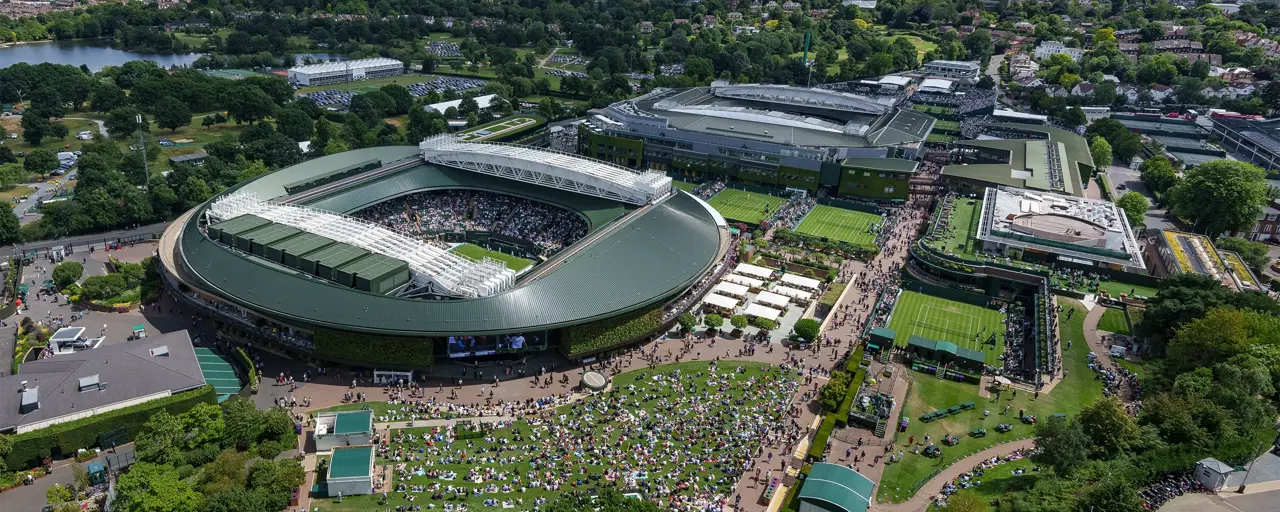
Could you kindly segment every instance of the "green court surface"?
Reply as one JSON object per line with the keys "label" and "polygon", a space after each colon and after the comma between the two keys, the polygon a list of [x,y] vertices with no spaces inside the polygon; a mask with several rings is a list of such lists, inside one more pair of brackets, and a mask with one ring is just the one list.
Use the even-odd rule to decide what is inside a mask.
{"label": "green court surface", "polygon": [[[973,305],[911,291],[903,291],[896,304],[889,327],[896,331],[895,345],[905,347],[913,335],[937,341],[947,341],[961,347],[984,352],[986,364],[998,366],[1004,345],[1004,315],[997,310]],[[996,334],[995,346],[987,343],[992,333]]]}
{"label": "green court surface", "polygon": [[698,185],[694,183],[673,179],[672,182],[673,186],[680,190],[692,193],[693,191]]}
{"label": "green court surface", "polygon": [[868,230],[873,226],[880,224],[881,217],[875,214],[845,209],[824,205],[817,205],[801,222],[796,230],[801,233],[862,245],[869,245],[873,243],[876,235]]}
{"label": "green court surface", "polygon": [[531,260],[495,251],[489,250],[470,243],[457,246],[451,251],[474,260],[480,260],[487,257],[503,262],[510,270],[518,272],[535,263]]}
{"label": "green court surface", "polygon": [[495,121],[485,125],[472,128],[461,132],[460,136],[462,140],[469,141],[482,141],[498,139],[510,133],[528,128],[538,123],[540,119],[529,116],[514,116]]}
{"label": "green court surface", "polygon": [[237,375],[231,362],[213,350],[208,348],[198,347],[194,349],[202,373],[207,383],[214,387],[220,402],[241,391],[243,384]]}
{"label": "green court surface", "polygon": [[765,211],[772,212],[787,201],[783,198],[734,189],[724,189],[710,200],[709,204],[728,219],[754,224],[759,224],[766,215]]}

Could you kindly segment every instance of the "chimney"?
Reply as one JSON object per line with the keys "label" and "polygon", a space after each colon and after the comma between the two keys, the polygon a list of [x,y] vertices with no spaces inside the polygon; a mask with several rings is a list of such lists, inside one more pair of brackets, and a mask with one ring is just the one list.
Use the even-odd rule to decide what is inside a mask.
{"label": "chimney", "polygon": [[25,381],[21,381],[21,391],[25,391],[29,388],[27,388],[28,381],[24,380]]}

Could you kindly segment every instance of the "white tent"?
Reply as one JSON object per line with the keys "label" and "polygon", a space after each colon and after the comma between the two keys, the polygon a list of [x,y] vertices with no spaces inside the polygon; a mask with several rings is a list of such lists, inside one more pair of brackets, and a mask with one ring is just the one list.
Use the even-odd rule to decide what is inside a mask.
{"label": "white tent", "polygon": [[734,283],[746,286],[750,288],[758,288],[764,285],[764,281],[761,280],[734,274],[727,274],[722,280],[722,281]]}
{"label": "white tent", "polygon": [[803,289],[812,290],[818,290],[822,281],[787,273],[782,276],[781,281],[786,284]]}
{"label": "white tent", "polygon": [[784,308],[790,303],[788,298],[778,294],[766,291],[757,295],[755,299],[757,303],[761,303],[779,308]]}
{"label": "white tent", "polygon": [[704,299],[704,303],[709,304],[728,310],[732,310],[736,308],[739,303],[739,300],[721,295],[710,293]]}
{"label": "white tent", "polygon": [[758,304],[751,304],[747,309],[745,313],[749,316],[765,318],[772,321],[776,321],[782,314],[782,312],[772,308]]}
{"label": "white tent", "polygon": [[772,291],[775,293],[786,296],[801,302],[809,301],[813,295],[812,293],[797,289],[784,286],[776,286]]}
{"label": "white tent", "polygon": [[757,266],[744,263],[740,263],[735,268],[734,273],[750,276],[762,279],[768,279],[773,275],[773,271],[767,268]]}
{"label": "white tent", "polygon": [[744,297],[748,290],[747,286],[726,282],[720,282],[713,287],[713,291],[721,294],[736,297]]}

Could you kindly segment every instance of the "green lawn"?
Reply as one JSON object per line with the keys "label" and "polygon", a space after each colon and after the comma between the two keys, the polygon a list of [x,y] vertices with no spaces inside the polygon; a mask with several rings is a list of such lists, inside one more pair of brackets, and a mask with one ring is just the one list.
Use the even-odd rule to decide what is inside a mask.
{"label": "green lawn", "polygon": [[1099,321],[1098,328],[1100,330],[1125,335],[1130,335],[1130,330],[1122,310],[1115,308],[1107,308]]}
{"label": "green lawn", "polygon": [[[903,291],[897,301],[888,327],[896,331],[895,345],[906,347],[910,337],[914,335],[937,341],[945,341],[953,343],[960,347],[984,352],[987,365],[999,366],[999,355],[1003,353],[1004,343],[1004,315],[997,310],[973,305],[911,291]],[[996,334],[995,345],[986,343],[992,333]]]}
{"label": "green lawn", "polygon": [[[708,362],[684,363],[625,373],[614,378],[615,387],[634,387],[634,391],[617,389],[562,408],[533,425],[523,418],[489,433],[483,438],[455,442],[439,436],[429,447],[422,436],[431,434],[431,427],[398,430],[392,433],[390,448],[414,453],[422,461],[409,462],[410,467],[424,466],[427,471],[456,472],[455,480],[422,476],[394,477],[393,487],[401,483],[428,486],[428,492],[416,494],[417,504],[465,504],[472,510],[499,510],[481,505],[485,499],[524,499],[515,510],[529,510],[538,497],[553,499],[561,492],[614,484],[603,477],[610,468],[631,476],[631,471],[646,470],[636,481],[659,486],[698,478],[698,487],[728,494],[738,478],[725,475],[723,470],[741,465],[740,458],[752,455],[759,445],[756,437],[735,435],[781,420],[776,410],[794,394],[795,384],[786,382],[780,369],[759,363],[721,361],[714,370]],[[391,492],[388,503],[379,506],[380,495],[345,497],[340,505],[336,499],[316,498],[312,505],[326,511],[356,511],[383,510],[409,504],[403,492]],[[430,485],[451,485],[471,490],[496,486],[480,495],[471,492],[466,499],[430,500]],[[531,487],[522,493],[518,489],[534,480],[542,482],[548,472],[565,482],[559,491]],[[594,442],[591,452],[562,445],[568,433]],[[491,471],[508,475],[508,479],[484,478],[479,484],[466,477],[469,471]],[[395,466],[395,461],[379,458],[375,464]],[[680,382],[679,389],[670,384],[676,377]],[[509,491],[500,488],[508,483],[514,486]],[[655,449],[654,458],[642,454]],[[511,477],[519,478],[521,484],[513,484]],[[616,483],[624,486],[625,476]]]}
{"label": "green lawn", "polygon": [[[975,240],[978,218],[977,214],[981,209],[982,199],[956,198],[952,203],[952,213],[948,222],[941,222],[939,226],[940,230],[946,230],[938,239],[926,242],[931,246],[942,251],[971,259],[977,254],[976,248],[978,244]],[[949,230],[943,227],[944,224],[949,225]]]}
{"label": "green lawn", "polygon": [[1099,288],[1106,291],[1114,297],[1118,297],[1122,293],[1131,296],[1135,296],[1147,298],[1153,297],[1157,294],[1157,289],[1153,287],[1138,285],[1116,281],[1100,281]]}
{"label": "green lawn", "polygon": [[710,200],[709,204],[722,214],[725,218],[752,224],[758,224],[766,217],[765,210],[772,212],[787,201],[783,198],[777,197],[734,189],[724,189]]}
{"label": "green lawn", "polygon": [[956,131],[960,130],[960,123],[955,121],[943,120],[936,120],[935,125],[935,129],[941,130]]}
{"label": "green lawn", "polygon": [[523,258],[495,251],[489,250],[470,243],[457,246],[451,251],[457,254],[476,260],[480,260],[487,257],[503,262],[511,270],[518,272],[533,264],[533,260]]}
{"label": "green lawn", "polygon": [[874,242],[876,234],[870,231],[871,227],[880,225],[881,217],[877,214],[845,209],[824,205],[817,205],[803,220],[797,228],[799,232],[816,236],[863,245],[869,245]]}
{"label": "green lawn", "polygon": [[21,185],[14,185],[0,191],[0,201],[11,202],[20,197],[29,196],[37,191],[35,188]]}
{"label": "green lawn", "polygon": [[927,142],[942,143],[948,143],[953,142],[957,139],[954,136],[937,133],[930,133],[927,137]]}
{"label": "green lawn", "polygon": [[[1101,387],[1092,377],[1093,373],[1087,366],[1088,348],[1082,337],[1083,309],[1078,302],[1068,299],[1058,299],[1065,308],[1080,308],[1069,321],[1063,317],[1063,340],[1068,340],[1067,333],[1080,336],[1068,351],[1064,342],[1064,367],[1069,373],[1051,392],[1034,399],[1033,394],[1021,392],[1015,397],[1006,391],[998,403],[979,397],[977,385],[941,380],[927,374],[911,373],[912,384],[902,413],[912,421],[906,432],[896,434],[895,442],[904,446],[911,435],[919,442],[927,432],[943,449],[943,458],[933,459],[910,453],[910,448],[904,448],[904,461],[886,467],[878,493],[878,501],[897,503],[909,499],[922,480],[961,458],[1001,443],[1031,437],[1033,429],[1017,420],[1019,408],[1042,419],[1056,413],[1076,414],[1087,404],[1101,397]],[[929,423],[919,422],[916,418],[922,414],[968,401],[978,401],[978,408]],[[958,435],[961,443],[952,447],[942,446],[940,441],[948,432]],[[1015,428],[1010,432],[1001,435],[993,429],[998,423],[1010,423]],[[967,433],[974,428],[988,428],[988,435],[984,438],[972,438]],[[1000,414],[1007,403],[1010,407],[1010,416]],[[989,418],[983,418],[983,408],[992,411]],[[1066,325],[1075,322],[1079,331],[1073,331]]]}
{"label": "green lawn", "polygon": [[[76,135],[82,131],[89,131],[95,134],[99,133],[96,124],[91,121],[74,119],[59,119],[54,121],[66,127],[69,133],[63,140],[49,137],[44,138],[38,146],[33,146],[27,143],[22,137],[24,131],[21,127],[21,117],[14,116],[12,117],[0,117],[0,124],[7,133],[13,133],[19,136],[15,139],[5,139],[2,143],[15,153],[20,152],[29,152],[35,149],[46,149],[54,152],[79,150],[86,141],[77,140]],[[66,114],[72,117],[83,117],[73,111]]]}
{"label": "green lawn", "polygon": [[[497,139],[516,131],[526,129],[537,124],[543,118],[531,116],[518,115],[504,118],[482,126],[478,126],[461,132],[462,139],[469,141],[481,141]],[[481,131],[489,132],[481,135]]]}
{"label": "green lawn", "polygon": [[681,190],[688,192],[692,192],[699,185],[694,183],[673,179],[672,182],[673,186]]}

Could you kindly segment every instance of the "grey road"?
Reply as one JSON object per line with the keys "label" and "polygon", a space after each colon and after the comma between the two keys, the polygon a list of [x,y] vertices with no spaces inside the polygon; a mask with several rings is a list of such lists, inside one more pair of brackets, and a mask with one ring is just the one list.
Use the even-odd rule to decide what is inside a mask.
{"label": "grey road", "polygon": [[1147,197],[1152,206],[1145,215],[1144,221],[1147,228],[1164,229],[1182,229],[1167,214],[1165,210],[1156,206],[1156,199],[1149,189],[1141,180],[1139,172],[1126,167],[1113,165],[1108,167],[1107,172],[1108,181],[1112,189],[1113,197],[1117,198],[1127,192],[1132,191],[1140,193]]}
{"label": "grey road", "polygon": [[89,245],[101,250],[103,243],[138,238],[150,239],[152,235],[158,235],[168,226],[167,222],[142,226],[126,230],[120,230],[96,234],[76,236],[53,240],[39,241],[26,244],[0,246],[0,255],[17,253],[34,250],[39,251],[58,246],[72,246],[77,251],[86,250]]}

